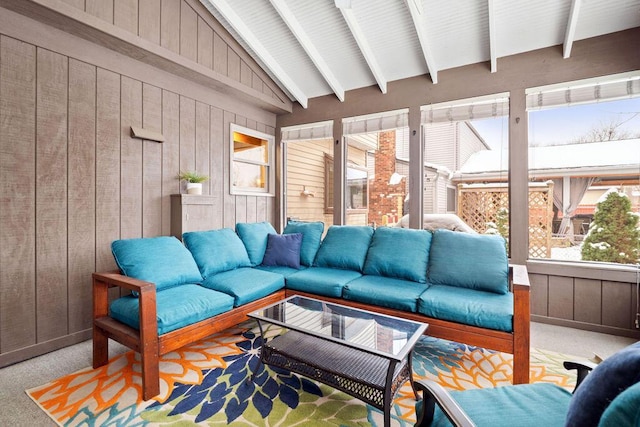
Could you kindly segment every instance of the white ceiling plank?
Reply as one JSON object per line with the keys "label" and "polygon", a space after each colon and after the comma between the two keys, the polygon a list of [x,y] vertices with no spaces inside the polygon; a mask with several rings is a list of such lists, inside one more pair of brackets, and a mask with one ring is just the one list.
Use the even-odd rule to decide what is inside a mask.
{"label": "white ceiling plank", "polygon": [[271,70],[274,75],[292,95],[304,108],[308,108],[308,98],[301,88],[295,82],[280,65],[260,41],[259,39],[235,12],[226,0],[208,0],[243,39],[247,44],[266,66]]}
{"label": "white ceiling plank", "polygon": [[344,7],[344,0],[335,0],[336,7],[340,9],[341,13],[358,45],[382,93],[387,94],[387,81],[381,68],[373,53],[373,51],[358,22],[351,7]]}
{"label": "white ceiling plank", "polygon": [[563,48],[563,57],[566,59],[570,57],[573,42],[575,38],[575,33],[581,4],[581,0],[572,0],[572,2],[566,31],[565,36]]}
{"label": "white ceiling plank", "polygon": [[488,0],[488,7],[489,29],[490,60],[491,68],[491,73],[495,73],[497,70],[497,49],[496,45],[497,41],[496,26],[496,18],[494,8],[494,0]]}
{"label": "white ceiling plank", "polygon": [[435,85],[437,82],[437,68],[431,52],[429,41],[426,32],[426,25],[423,16],[423,10],[415,0],[404,0],[409,10],[422,50],[423,55],[432,81]]}
{"label": "white ceiling plank", "polygon": [[314,64],[324,78],[332,89],[340,101],[344,102],[345,94],[345,90],[337,77],[331,70],[327,63],[313,43],[300,23],[295,17],[291,10],[284,0],[270,0],[272,5],[289,28]]}

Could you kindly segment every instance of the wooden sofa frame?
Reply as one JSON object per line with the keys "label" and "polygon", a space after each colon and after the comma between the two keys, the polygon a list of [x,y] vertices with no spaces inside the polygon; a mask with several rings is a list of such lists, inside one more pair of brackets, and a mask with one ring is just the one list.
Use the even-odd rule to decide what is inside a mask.
{"label": "wooden sofa frame", "polygon": [[[492,330],[436,319],[419,314],[356,302],[338,298],[327,297],[291,290],[281,290],[265,297],[204,320],[161,335],[157,334],[156,293],[155,284],[124,276],[117,272],[93,273],[93,367],[98,368],[108,363],[108,340],[112,339],[141,354],[142,395],[145,401],[159,395],[159,357],[212,334],[236,325],[248,319],[247,314],[292,295],[300,295],[422,322],[429,323],[427,335],[513,354],[513,384],[529,383],[530,287],[526,266],[514,265],[509,267],[509,286],[514,295],[514,329],[512,333]],[[140,328],[137,330],[109,317],[109,289],[115,287],[139,293]]]}

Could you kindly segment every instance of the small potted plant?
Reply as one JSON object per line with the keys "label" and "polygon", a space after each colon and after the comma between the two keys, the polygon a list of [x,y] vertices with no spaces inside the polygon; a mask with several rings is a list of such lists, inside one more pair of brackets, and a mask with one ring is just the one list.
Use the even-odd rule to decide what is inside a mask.
{"label": "small potted plant", "polygon": [[201,175],[194,171],[188,171],[184,172],[180,172],[177,179],[186,181],[187,184],[186,189],[188,194],[202,194],[202,182],[205,182],[209,177],[205,175]]}

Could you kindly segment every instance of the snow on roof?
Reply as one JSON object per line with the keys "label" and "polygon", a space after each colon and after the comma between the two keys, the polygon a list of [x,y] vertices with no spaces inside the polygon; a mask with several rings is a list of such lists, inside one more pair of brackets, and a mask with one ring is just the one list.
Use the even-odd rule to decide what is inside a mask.
{"label": "snow on roof", "polygon": [[[547,146],[530,147],[529,152],[529,171],[553,170],[562,171],[580,169],[610,168],[614,172],[625,166],[632,167],[637,171],[640,164],[640,138],[626,140]],[[507,171],[508,159],[508,152],[504,150],[484,150],[475,153],[467,160],[456,175],[460,175]]]}

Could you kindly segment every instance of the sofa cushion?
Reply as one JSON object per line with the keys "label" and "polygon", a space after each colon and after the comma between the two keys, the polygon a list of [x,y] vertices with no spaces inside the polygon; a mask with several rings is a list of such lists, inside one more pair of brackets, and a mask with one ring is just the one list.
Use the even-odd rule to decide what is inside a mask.
{"label": "sofa cushion", "polygon": [[428,258],[431,241],[431,233],[424,230],[418,230],[388,227],[378,227],[374,233],[367,254],[363,271],[365,275],[374,275],[399,278],[426,284]]}
{"label": "sofa cushion", "polygon": [[497,235],[472,234],[440,229],[434,232],[432,240],[429,258],[428,279],[429,283],[462,287],[503,294],[508,293],[508,261],[504,238]]}
{"label": "sofa cushion", "polygon": [[266,250],[262,261],[262,265],[269,266],[284,266],[297,269],[300,268],[300,250],[303,236],[301,233],[283,234],[284,235],[272,234],[268,235]]}
{"label": "sofa cushion", "polygon": [[427,316],[473,326],[509,332],[513,331],[513,293],[501,294],[443,285],[432,285],[419,297],[417,311]]}
{"label": "sofa cushion", "polygon": [[623,391],[640,381],[640,341],[627,347],[607,358],[592,371],[575,391],[567,415],[566,426],[597,426],[603,413],[611,402]]}
{"label": "sofa cushion", "polygon": [[261,270],[270,272],[278,274],[286,278],[297,272],[301,269],[306,269],[306,267],[301,266],[300,269],[283,266],[270,266],[260,265],[253,268]]}
{"label": "sofa cushion", "polygon": [[[158,328],[158,334],[161,335],[166,333],[228,311],[233,308],[234,299],[229,295],[211,290],[198,285],[187,284],[182,286],[162,290],[156,293],[156,304]],[[139,329],[139,299],[129,295],[115,300],[110,304],[110,311],[113,318],[135,329]]]}
{"label": "sofa cushion", "polygon": [[325,267],[352,270],[362,272],[365,260],[373,232],[373,228],[368,226],[334,226],[330,227],[318,251],[314,265],[318,267]]}
{"label": "sofa cushion", "polygon": [[234,306],[237,307],[266,296],[274,292],[284,288],[284,277],[278,274],[254,268],[238,268],[238,269],[222,272],[206,278],[202,286],[230,295],[234,297]]}
{"label": "sofa cushion", "polygon": [[428,285],[424,284],[400,279],[378,276],[373,276],[365,275],[346,284],[343,291],[343,297],[348,300],[356,301],[410,312],[416,312],[418,303],[418,299],[423,292],[427,289]]}
{"label": "sofa cushion", "polygon": [[251,263],[244,245],[238,235],[231,228],[224,228],[219,230],[188,232],[183,234],[183,240],[186,246],[193,255],[202,275],[205,279],[218,273],[231,270],[242,267],[250,267]]}
{"label": "sofa cushion", "polygon": [[[481,426],[508,427],[516,426],[521,427],[562,426],[567,407],[571,399],[571,393],[555,384],[545,383],[534,383],[503,387],[486,388],[449,392],[454,400],[460,405],[473,421],[475,425]],[[431,427],[452,426],[448,419],[436,404],[433,421]]]}
{"label": "sofa cushion", "polygon": [[640,382],[628,388],[616,397],[606,409],[603,414],[598,425],[600,427],[638,426],[640,426]]}
{"label": "sofa cushion", "polygon": [[361,276],[359,272],[348,270],[344,270],[320,267],[312,267],[300,271],[287,277],[285,286],[289,289],[321,295],[335,297],[341,297],[344,285],[349,282]]}
{"label": "sofa cushion", "polygon": [[120,271],[127,276],[154,283],[157,290],[190,283],[200,283],[203,279],[192,255],[179,240],[174,237],[163,236],[158,237],[116,240],[111,245],[113,255]]}
{"label": "sofa cushion", "polygon": [[283,234],[299,233],[303,234],[303,237],[301,246],[300,259],[301,264],[305,266],[312,266],[321,243],[322,235],[324,231],[324,223],[320,222],[305,222],[289,221],[285,228]]}
{"label": "sofa cushion", "polygon": [[262,263],[264,254],[267,247],[267,238],[269,234],[276,234],[276,231],[269,222],[260,222],[256,223],[236,223],[236,232],[242,241],[245,247],[252,266],[258,265]]}

